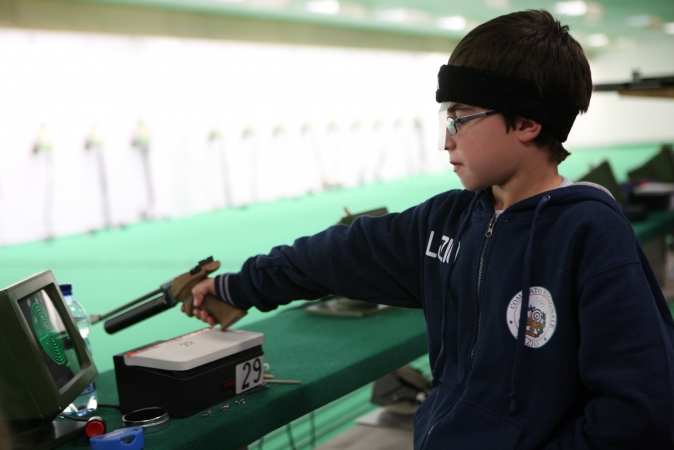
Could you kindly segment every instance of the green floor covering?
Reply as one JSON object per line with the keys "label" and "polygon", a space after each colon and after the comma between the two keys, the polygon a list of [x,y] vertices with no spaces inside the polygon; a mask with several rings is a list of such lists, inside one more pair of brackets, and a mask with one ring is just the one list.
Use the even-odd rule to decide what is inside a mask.
{"label": "green floor covering", "polygon": [[[91,314],[103,313],[156,288],[163,282],[189,269],[199,260],[211,255],[222,262],[221,272],[237,270],[248,256],[268,252],[273,245],[290,243],[297,237],[317,232],[334,223],[342,216],[344,206],[355,212],[386,206],[391,211],[401,211],[447,189],[461,187],[458,179],[451,171],[437,174],[418,176],[403,180],[369,185],[351,189],[330,191],[297,199],[287,199],[240,208],[226,209],[179,219],[143,222],[120,229],[104,230],[91,234],[62,237],[49,242],[39,241],[0,248],[0,286],[6,286],[39,271],[51,269],[59,282],[72,282],[75,296]],[[169,338],[199,328],[202,323],[182,316],[176,308],[113,335],[107,335],[100,324],[92,326],[91,337],[95,361],[101,371],[112,369],[112,355],[152,340]],[[573,180],[583,175],[593,165],[608,157],[619,180],[624,180],[627,170],[640,165],[656,153],[657,143],[635,146],[577,150],[560,167],[560,172]],[[260,313],[252,312],[238,326],[261,319]]]}
{"label": "green floor covering", "polygon": [[[104,230],[91,234],[62,237],[49,242],[39,241],[0,248],[0,286],[6,286],[39,271],[51,269],[59,282],[72,282],[75,296],[91,314],[103,313],[156,288],[163,282],[191,268],[196,261],[212,255],[224,264],[220,272],[237,270],[248,256],[267,252],[272,246],[291,242],[298,237],[317,232],[334,223],[342,216],[344,206],[355,212],[386,206],[391,211],[401,211],[445,190],[460,187],[459,179],[449,171],[438,174],[419,176],[403,180],[328,192],[296,199],[281,200],[243,208],[227,209],[180,219],[140,223],[121,229]],[[158,339],[166,339],[201,328],[202,323],[185,317],[175,308],[113,335],[106,334],[101,324],[92,327],[91,336],[95,361],[100,371],[112,370],[112,355]],[[574,181],[604,159],[609,159],[620,182],[626,180],[626,171],[642,164],[656,153],[657,143],[613,148],[577,150],[560,166],[560,172]],[[343,399],[347,410],[368,412],[369,388],[364,388]],[[320,422],[326,418],[339,432],[352,424],[345,421],[344,409],[337,408],[337,419],[329,419],[332,406],[327,405],[318,417],[318,428],[327,429]],[[308,419],[304,418],[294,423],[298,449],[309,443]],[[288,448],[284,429],[265,442],[267,449]],[[237,325],[242,328],[263,318],[260,312],[252,312]],[[320,442],[332,434],[325,431]]]}
{"label": "green floor covering", "polygon": [[[317,232],[339,221],[345,206],[355,212],[386,206],[391,211],[400,211],[444,190],[449,185],[459,185],[453,174],[443,173],[345,190],[326,192],[297,199],[282,200],[243,208],[227,209],[171,221],[140,223],[126,228],[101,231],[94,234],[81,235],[0,248],[0,285],[5,286],[39,271],[51,269],[58,281],[73,283],[73,296],[82,303],[90,315],[104,313],[158,287],[161,283],[190,269],[199,260],[211,255],[222,262],[221,272],[237,270],[248,256],[269,251],[272,246],[291,242],[298,237]],[[92,326],[91,335],[94,359],[100,371],[112,369],[112,355],[155,340],[171,338],[202,327],[202,322],[182,316],[177,307],[112,335],[108,335],[100,324]],[[263,314],[254,311],[239,323],[239,327],[260,319]]]}

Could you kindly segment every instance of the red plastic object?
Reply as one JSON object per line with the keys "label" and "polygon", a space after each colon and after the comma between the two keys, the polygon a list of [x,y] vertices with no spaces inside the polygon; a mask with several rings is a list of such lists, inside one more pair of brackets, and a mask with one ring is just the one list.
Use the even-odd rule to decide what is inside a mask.
{"label": "red plastic object", "polygon": [[90,439],[95,436],[105,434],[106,430],[105,420],[101,417],[95,416],[88,420],[87,424],[85,427],[85,432],[86,436]]}

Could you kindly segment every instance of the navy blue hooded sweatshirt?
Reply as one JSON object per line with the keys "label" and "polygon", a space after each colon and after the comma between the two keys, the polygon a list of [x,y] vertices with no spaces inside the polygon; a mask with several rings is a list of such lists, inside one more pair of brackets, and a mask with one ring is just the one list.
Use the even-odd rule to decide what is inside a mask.
{"label": "navy blue hooded sweatshirt", "polygon": [[245,261],[241,271],[216,277],[217,296],[241,308],[256,307],[264,312],[296,299],[316,299],[332,293],[351,298],[404,307],[423,308],[427,324],[429,354],[434,389],[415,414],[414,449],[674,449],[674,322],[652,271],[628,221],[610,196],[594,187],[574,185],[539,194],[512,205],[496,218],[491,191],[448,191],[399,214],[358,218],[350,227],[336,226]]}

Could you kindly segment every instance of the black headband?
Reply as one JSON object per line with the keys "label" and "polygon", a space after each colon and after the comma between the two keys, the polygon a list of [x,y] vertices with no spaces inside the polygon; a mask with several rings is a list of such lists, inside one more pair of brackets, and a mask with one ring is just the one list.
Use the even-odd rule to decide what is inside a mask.
{"label": "black headband", "polygon": [[436,99],[438,103],[451,101],[495,110],[499,112],[527,118],[535,121],[541,124],[547,132],[562,142],[566,141],[579,110],[565,98],[549,90],[542,95],[535,85],[521,79],[499,75],[485,71],[463,66],[443,65],[438,74],[438,88],[436,92]]}

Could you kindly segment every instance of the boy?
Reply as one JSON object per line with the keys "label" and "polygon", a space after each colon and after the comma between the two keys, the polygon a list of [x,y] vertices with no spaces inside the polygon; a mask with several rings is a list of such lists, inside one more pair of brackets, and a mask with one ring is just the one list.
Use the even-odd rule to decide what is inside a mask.
{"label": "boy", "polygon": [[[605,192],[593,186],[575,185],[558,175],[557,166],[568,154],[561,143],[565,141],[577,114],[588,109],[592,86],[589,65],[577,41],[546,11],[526,11],[495,18],[468,33],[439,72],[436,99],[441,105],[441,143],[466,190],[448,191],[402,213],[360,218],[349,227],[336,226],[244,262],[241,272],[222,275],[194,287],[195,307],[208,292],[240,308],[267,311],[296,299],[317,299],[329,293],[391,305],[424,308],[434,389],[415,414],[415,449],[544,449],[674,448],[674,323],[657,283],[632,230],[615,201]],[[208,313],[196,309],[196,316],[213,325]]]}

